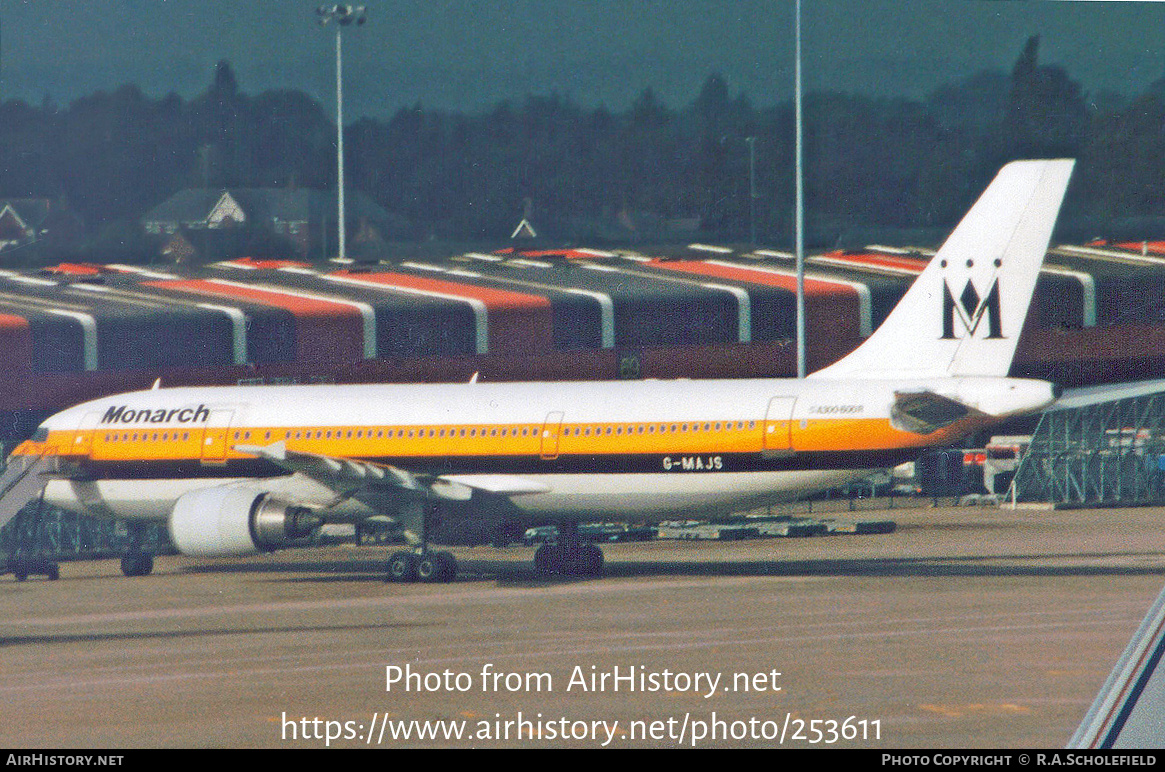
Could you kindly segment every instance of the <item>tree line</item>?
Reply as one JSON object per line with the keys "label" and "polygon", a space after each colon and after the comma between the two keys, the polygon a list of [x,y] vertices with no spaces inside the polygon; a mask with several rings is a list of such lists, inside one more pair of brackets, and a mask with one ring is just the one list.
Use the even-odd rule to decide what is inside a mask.
{"label": "tree line", "polygon": [[[713,73],[689,105],[668,107],[647,87],[626,111],[583,107],[560,95],[530,96],[477,113],[436,110],[416,104],[384,120],[362,118],[345,127],[347,184],[411,223],[409,236],[418,240],[504,240],[527,212],[542,233],[559,241],[597,244],[624,239],[668,237],[668,223],[686,222],[704,237],[744,242],[755,228],[759,242],[778,247],[792,244],[794,121],[791,103],[758,108]],[[887,230],[948,230],[1003,163],[1016,158],[1070,156],[1080,159],[1063,220],[1083,235],[1100,235],[1124,222],[1161,216],[1165,195],[1165,80],[1138,95],[1086,94],[1062,67],[1039,64],[1037,38],[1030,39],[1009,72],[983,72],[938,89],[924,99],[880,99],[823,91],[807,95],[805,105],[806,202],[809,243],[825,247]],[[38,107],[15,99],[0,103],[0,198],[37,197],[63,200],[87,222],[91,234],[77,259],[149,259],[151,246],[137,223],[147,210],[185,187],[335,187],[335,124],[319,103],[298,90],[273,90],[250,96],[241,90],[228,62],[220,62],[205,92],[190,99],[146,96],[135,84],[89,95],[61,108],[47,98]]]}

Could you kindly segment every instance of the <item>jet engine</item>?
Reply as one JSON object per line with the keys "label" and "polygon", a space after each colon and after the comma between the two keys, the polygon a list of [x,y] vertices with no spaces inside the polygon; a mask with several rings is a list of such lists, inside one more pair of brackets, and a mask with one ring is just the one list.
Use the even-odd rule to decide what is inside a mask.
{"label": "jet engine", "polygon": [[190,492],[183,495],[176,501],[168,522],[171,539],[181,553],[194,556],[215,557],[249,555],[295,545],[313,536],[323,521],[308,508],[275,499],[263,491],[247,487],[220,486]]}

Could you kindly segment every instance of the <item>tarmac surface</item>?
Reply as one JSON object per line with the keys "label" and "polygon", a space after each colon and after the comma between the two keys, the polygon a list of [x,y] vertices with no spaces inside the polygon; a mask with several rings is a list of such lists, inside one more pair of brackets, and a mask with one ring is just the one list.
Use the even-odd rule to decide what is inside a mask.
{"label": "tarmac surface", "polygon": [[812,747],[967,748],[1063,747],[1165,581],[1165,516],[1160,508],[1050,511],[966,507],[859,513],[862,519],[893,518],[896,533],[732,542],[608,544],[605,578],[544,580],[533,575],[532,548],[457,548],[462,571],[452,585],[390,584],[382,580],[386,548],[345,545],[233,560],[159,557],[152,577],[124,579],[116,561],[62,564],[60,581],[0,579],[0,748],[547,746],[562,747]]}

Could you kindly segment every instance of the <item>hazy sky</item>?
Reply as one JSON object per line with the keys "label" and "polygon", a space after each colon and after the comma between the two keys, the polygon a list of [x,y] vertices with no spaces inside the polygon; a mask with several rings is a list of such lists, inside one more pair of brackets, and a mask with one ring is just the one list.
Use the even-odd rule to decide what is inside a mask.
{"label": "hazy sky", "polygon": [[[649,84],[671,107],[689,103],[710,71],[722,72],[735,92],[742,90],[759,106],[788,98],[792,75],[793,0],[367,0],[369,24],[345,32],[345,113],[349,119],[365,113],[382,117],[418,100],[426,106],[472,110],[529,94],[559,93],[582,105],[622,109]],[[0,97],[40,102],[46,94],[62,104],[88,93],[133,81],[154,97],[174,91],[189,97],[206,88],[217,60],[230,60],[245,93],[280,88],[305,90],[330,105],[334,97],[334,36],[315,22],[316,3],[291,0],[0,0]],[[1029,35],[1041,34],[1041,61],[1060,64],[1090,92],[1106,89],[1134,93],[1165,75],[1165,2],[1094,2],[1063,0],[803,0],[807,89],[826,88],[878,95],[922,96],[935,87],[989,68],[1009,70]]]}

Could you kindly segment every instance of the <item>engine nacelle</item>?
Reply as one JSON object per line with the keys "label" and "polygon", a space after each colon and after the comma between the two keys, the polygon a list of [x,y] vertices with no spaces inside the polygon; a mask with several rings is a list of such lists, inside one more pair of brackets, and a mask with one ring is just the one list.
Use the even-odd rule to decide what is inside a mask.
{"label": "engine nacelle", "polygon": [[323,522],[310,509],[271,498],[267,493],[246,487],[219,486],[185,493],[176,501],[168,522],[169,533],[176,548],[183,554],[203,557],[238,556],[249,555],[293,545],[311,537]]}

